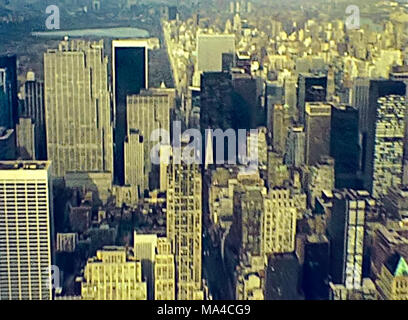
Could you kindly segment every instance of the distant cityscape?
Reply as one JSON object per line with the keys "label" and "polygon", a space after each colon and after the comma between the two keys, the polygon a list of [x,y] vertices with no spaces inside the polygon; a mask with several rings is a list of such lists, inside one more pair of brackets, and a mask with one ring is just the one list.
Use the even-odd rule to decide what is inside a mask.
{"label": "distant cityscape", "polygon": [[345,0],[176,0],[172,1],[124,0],[0,0],[0,300],[408,300],[408,2],[363,0],[354,5]]}

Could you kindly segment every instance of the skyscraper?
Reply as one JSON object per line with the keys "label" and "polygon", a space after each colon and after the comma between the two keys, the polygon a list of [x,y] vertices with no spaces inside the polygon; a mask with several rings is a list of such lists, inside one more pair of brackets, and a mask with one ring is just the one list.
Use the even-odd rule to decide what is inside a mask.
{"label": "skyscraper", "polygon": [[151,152],[153,148],[159,141],[154,141],[150,139],[153,131],[161,128],[170,134],[170,115],[172,110],[175,106],[175,89],[150,89],[148,90],[142,90],[139,95],[129,95],[127,98],[127,121],[128,135],[133,130],[138,130],[143,142],[144,151],[143,162],[138,164],[134,157],[131,164],[126,163],[126,166],[143,165],[143,176],[145,189],[155,189],[159,187],[159,168],[152,165],[151,158]]}
{"label": "skyscraper", "polygon": [[167,237],[171,243],[175,257],[176,263],[176,281],[177,289],[176,291],[178,300],[203,300],[202,281],[202,179],[198,164],[177,164],[170,162],[168,169],[167,208]]}
{"label": "skyscraper", "polygon": [[52,200],[50,178],[51,171],[49,162],[29,162],[12,161],[8,162],[0,162],[0,291],[0,300],[47,300],[52,299],[51,273],[52,255],[52,209],[51,204]]}
{"label": "skyscraper", "polygon": [[27,75],[27,80],[24,85],[24,94],[25,92],[23,107],[21,111],[19,116],[26,118],[31,118],[34,126],[35,159],[39,160],[43,160],[47,159],[47,151],[46,128],[45,112],[44,99],[44,82],[35,79],[34,73],[30,72]]}
{"label": "skyscraper", "polygon": [[373,188],[374,160],[375,139],[376,133],[377,111],[379,104],[379,98],[391,95],[405,96],[406,92],[406,86],[402,81],[382,80],[370,80],[369,93],[369,101],[367,105],[362,105],[359,110],[360,116],[360,130],[362,134],[362,149],[363,153],[362,157],[363,171],[363,178],[364,188],[371,192]]}
{"label": "skyscraper", "polygon": [[298,168],[305,164],[305,133],[303,127],[296,126],[298,127],[291,127],[288,136],[286,144],[285,164],[288,166]]}
{"label": "skyscraper", "polygon": [[365,218],[368,211],[377,204],[367,191],[357,191],[350,189],[343,190],[334,192],[333,205],[328,227],[328,232],[331,250],[331,275],[333,283],[343,285],[348,289],[358,289],[362,287],[363,283],[363,257],[365,230],[366,223]]}
{"label": "skyscraper", "polygon": [[103,41],[97,42],[87,42],[79,40],[62,41],[57,50],[51,49],[44,54],[45,95],[45,105],[46,113],[48,157],[53,163],[53,177],[58,178],[63,178],[67,172],[113,172],[113,156],[111,115],[110,104],[110,94],[108,84],[108,59],[103,52]]}
{"label": "skyscraper", "polygon": [[356,108],[348,106],[336,106],[332,108],[330,139],[330,156],[334,159],[336,188],[358,188],[360,184],[357,176],[360,170],[361,164],[361,152],[359,130],[359,114]]}
{"label": "skyscraper", "polygon": [[124,144],[127,133],[127,109],[126,111],[127,96],[139,94],[142,89],[147,89],[148,85],[148,40],[144,39],[139,39],[135,40],[116,40],[112,41],[112,73],[114,101],[115,123],[115,182],[123,186],[125,180],[124,175]]}
{"label": "skyscraper", "polygon": [[305,133],[306,137],[305,160],[307,165],[313,165],[319,162],[321,156],[330,156],[330,142],[331,120],[331,110],[332,106],[330,104],[318,103],[307,103],[306,106]]}
{"label": "skyscraper", "polygon": [[304,124],[305,118],[305,107],[307,102],[322,102],[326,101],[327,93],[327,76],[320,74],[300,73],[298,79],[298,84],[297,101],[299,116],[299,120],[301,124]]}
{"label": "skyscraper", "polygon": [[403,168],[403,159],[404,137],[406,122],[405,118],[406,100],[403,96],[391,96],[379,98],[377,112],[375,137],[374,156],[373,181],[373,195],[376,197],[383,197],[387,192],[389,187],[399,186],[402,182]]}
{"label": "skyscraper", "polygon": [[235,34],[197,34],[197,72],[222,72],[222,54],[229,53],[235,55]]}

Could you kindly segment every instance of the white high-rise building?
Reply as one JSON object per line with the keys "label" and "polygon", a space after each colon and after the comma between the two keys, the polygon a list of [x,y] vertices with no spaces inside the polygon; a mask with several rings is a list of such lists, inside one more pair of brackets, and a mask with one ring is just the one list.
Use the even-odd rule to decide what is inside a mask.
{"label": "white high-rise building", "polygon": [[7,162],[0,162],[0,300],[47,300],[52,299],[51,277],[51,265],[52,255],[51,251],[52,231],[52,200],[50,180],[50,162],[28,161],[11,161]]}

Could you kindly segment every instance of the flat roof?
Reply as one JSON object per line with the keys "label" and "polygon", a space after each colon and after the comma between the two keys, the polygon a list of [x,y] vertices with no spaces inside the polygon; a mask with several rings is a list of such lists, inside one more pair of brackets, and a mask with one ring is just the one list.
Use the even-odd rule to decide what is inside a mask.
{"label": "flat roof", "polygon": [[22,161],[16,160],[18,161],[0,161],[0,170],[44,170],[48,169],[51,163],[50,161]]}

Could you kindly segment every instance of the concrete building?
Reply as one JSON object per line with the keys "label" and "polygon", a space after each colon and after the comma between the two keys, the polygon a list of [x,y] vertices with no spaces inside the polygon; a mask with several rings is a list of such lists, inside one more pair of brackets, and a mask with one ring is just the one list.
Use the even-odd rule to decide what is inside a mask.
{"label": "concrete building", "polygon": [[138,234],[135,230],[134,235],[134,255],[135,259],[141,262],[142,268],[142,274],[143,280],[147,282],[147,294],[149,300],[153,300],[154,294],[155,279],[154,278],[154,269],[157,244],[158,240],[157,235],[153,234]]}
{"label": "concrete building", "polygon": [[222,72],[222,54],[229,53],[235,55],[235,34],[200,34],[200,32],[197,36],[197,70],[199,73],[204,72]]}
{"label": "concrete building", "polygon": [[125,177],[125,186],[131,186],[136,187],[140,199],[143,195],[144,191],[148,186],[145,185],[144,168],[144,144],[143,137],[138,130],[130,129],[125,141],[124,151],[125,163],[125,169],[124,173]]}
{"label": "concrete building", "polygon": [[8,162],[0,162],[0,253],[0,300],[52,300],[52,241],[53,237],[52,232],[53,219],[52,212],[52,186],[50,182],[51,167],[49,162],[31,162],[12,161]]}
{"label": "concrete building", "polygon": [[399,96],[387,96],[379,98],[378,103],[376,122],[374,153],[373,178],[373,193],[374,197],[382,198],[387,192],[389,187],[399,186],[402,182],[403,168],[404,138],[406,122],[405,117],[406,101],[405,97]]}
{"label": "concrete building", "polygon": [[155,300],[175,300],[176,298],[175,289],[176,291],[175,274],[175,262],[174,255],[172,252],[171,243],[165,238],[157,238],[157,245],[155,261],[154,270],[154,296]]}
{"label": "concrete building", "polygon": [[[152,190],[159,188],[159,168],[152,165],[151,156],[151,152],[153,148],[159,141],[157,136],[157,140],[151,140],[151,135],[154,130],[163,129],[170,134],[170,115],[172,110],[175,106],[175,89],[151,89],[149,90],[142,90],[139,95],[131,95],[127,96],[127,124],[128,136],[131,130],[138,130],[143,142],[144,148],[144,158],[142,164],[133,160],[132,165],[143,165],[144,188]],[[125,164],[128,166],[131,164]]]}
{"label": "concrete building", "polygon": [[194,164],[189,165],[184,163],[180,164],[175,164],[170,162],[168,169],[167,208],[167,237],[171,243],[176,262],[176,285],[177,283],[176,295],[178,300],[203,300],[202,281],[202,182],[201,173],[198,165]]}
{"label": "concrete building", "polygon": [[103,52],[104,47],[103,42],[87,42],[79,40],[72,41],[62,41],[57,49],[49,49],[44,55],[45,97],[46,120],[47,126],[47,141],[48,157],[53,163],[53,178],[64,178],[67,172],[108,172],[113,173],[113,149],[110,94],[108,84],[108,59]]}
{"label": "concrete building", "polygon": [[147,300],[147,284],[142,279],[142,269],[141,262],[136,260],[126,252],[125,247],[105,247],[97,252],[96,257],[89,259],[85,267],[84,275],[84,279],[82,284],[81,293],[83,300]]}
{"label": "concrete building", "polygon": [[262,235],[261,239],[262,243],[262,254],[283,253],[289,253],[295,251],[295,238],[296,232],[297,210],[295,201],[291,191],[289,188],[272,188],[264,200],[264,211],[262,217]]}

